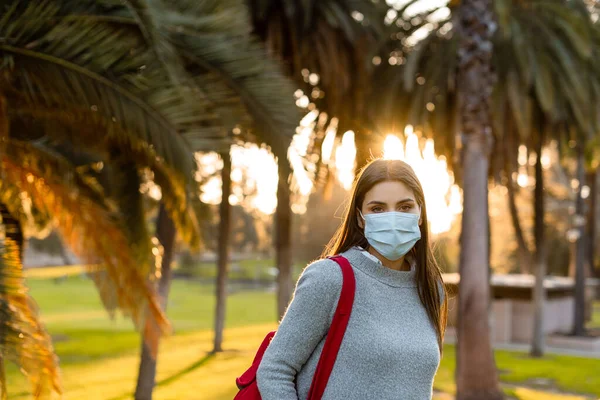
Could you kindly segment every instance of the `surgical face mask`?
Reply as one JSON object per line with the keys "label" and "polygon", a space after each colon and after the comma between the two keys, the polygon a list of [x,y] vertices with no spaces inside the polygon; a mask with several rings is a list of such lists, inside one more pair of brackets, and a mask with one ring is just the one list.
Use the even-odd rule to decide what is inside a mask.
{"label": "surgical face mask", "polygon": [[421,237],[419,225],[419,215],[410,213],[396,212],[372,213],[365,216],[359,211],[365,222],[364,234],[370,245],[382,255],[389,260],[394,261],[398,260],[410,251]]}

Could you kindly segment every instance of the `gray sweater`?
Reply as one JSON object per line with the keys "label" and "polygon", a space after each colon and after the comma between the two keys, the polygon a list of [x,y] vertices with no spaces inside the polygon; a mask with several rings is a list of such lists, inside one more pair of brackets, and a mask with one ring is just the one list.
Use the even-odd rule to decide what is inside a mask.
{"label": "gray sweater", "polygon": [[[352,249],[342,254],[351,262],[356,278],[356,293],[351,317],[333,369],[323,396],[323,400],[360,400],[364,399],[385,400],[420,400],[431,399],[433,379],[439,365],[440,357],[435,330],[418,296],[414,271],[408,272],[392,270],[375,261],[356,249]],[[263,400],[306,400],[309,389],[341,291],[342,275],[340,267],[333,261],[325,259],[317,261],[306,267],[297,283],[294,296],[266,353],[257,372],[257,383]]]}

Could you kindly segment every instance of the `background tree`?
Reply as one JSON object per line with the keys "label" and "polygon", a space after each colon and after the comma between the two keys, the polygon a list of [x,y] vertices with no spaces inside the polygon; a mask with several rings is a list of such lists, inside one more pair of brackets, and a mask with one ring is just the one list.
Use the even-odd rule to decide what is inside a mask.
{"label": "background tree", "polygon": [[[230,130],[243,128],[245,140],[268,144],[275,154],[284,154],[283,159],[287,165],[287,148],[291,141],[298,118],[297,110],[293,103],[292,88],[279,72],[279,65],[266,56],[264,49],[250,34],[246,8],[242,2],[235,0],[217,3],[209,1],[200,2],[184,0],[168,4],[162,1],[140,1],[129,1],[127,10],[132,18],[140,23],[140,29],[169,73],[169,79],[182,93],[191,92],[203,99],[215,116],[212,120],[191,124],[189,129],[182,135],[189,141],[191,151],[209,151],[226,152],[231,145]],[[151,391],[139,389],[135,391],[138,399],[151,399]],[[138,382],[151,382],[143,386],[150,389],[153,385],[153,373],[144,378],[139,377]],[[192,97],[187,99],[191,104],[198,99]],[[141,366],[139,371],[152,371]],[[226,250],[229,243],[222,243]]]}
{"label": "background tree", "polygon": [[461,36],[458,54],[458,75],[461,127],[463,140],[462,159],[463,166],[464,208],[461,233],[459,304],[457,358],[457,399],[499,399],[504,397],[498,386],[498,378],[490,341],[490,329],[488,323],[488,306],[490,299],[490,288],[487,275],[489,224],[487,204],[487,181],[492,140],[491,105],[494,77],[492,70],[492,38],[495,28],[493,4],[491,0],[463,0],[458,10]]}
{"label": "background tree", "polygon": [[229,249],[231,230],[231,206],[229,201],[229,197],[231,193],[231,157],[229,152],[224,152],[219,156],[223,161],[223,168],[221,172],[222,182],[222,196],[219,211],[219,231],[216,287],[215,291],[216,295],[215,326],[213,352],[222,352],[223,332],[225,324],[227,288],[227,282]]}
{"label": "background tree", "polygon": [[[254,31],[265,43],[270,52],[283,63],[287,75],[295,80],[299,86],[314,103],[316,108],[331,118],[336,117],[339,121],[337,132],[342,134],[348,130],[354,130],[357,134],[358,151],[356,165],[358,169],[366,162],[374,137],[373,124],[367,117],[365,99],[370,87],[369,83],[372,71],[372,57],[384,33],[383,20],[389,7],[383,2],[328,0],[313,2],[299,2],[292,0],[248,0]],[[288,166],[279,166],[278,205],[275,215],[275,232],[276,262],[279,272],[278,279],[277,312],[280,319],[291,298],[293,289],[291,240],[292,216],[289,199],[291,195],[288,185],[283,184],[291,178]],[[277,159],[284,159],[287,152],[276,153]],[[320,165],[320,152],[316,151],[316,163]]]}

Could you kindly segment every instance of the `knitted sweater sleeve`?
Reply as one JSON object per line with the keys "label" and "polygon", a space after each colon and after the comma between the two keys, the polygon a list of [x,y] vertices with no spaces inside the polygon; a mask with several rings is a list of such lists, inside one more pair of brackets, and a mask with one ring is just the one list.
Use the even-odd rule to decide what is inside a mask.
{"label": "knitted sweater sleeve", "polygon": [[263,400],[299,400],[294,380],[296,376],[319,343],[327,333],[341,292],[342,278],[341,268],[334,261],[326,259],[313,263],[304,269],[297,283],[293,297],[282,319],[275,335],[265,353],[257,372],[257,384]]}

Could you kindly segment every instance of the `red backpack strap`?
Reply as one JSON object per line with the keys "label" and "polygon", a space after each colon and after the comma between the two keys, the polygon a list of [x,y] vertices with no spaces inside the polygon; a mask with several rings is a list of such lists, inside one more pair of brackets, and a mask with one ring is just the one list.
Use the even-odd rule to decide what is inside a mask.
{"label": "red backpack strap", "polygon": [[334,316],[318,363],[315,372],[308,396],[308,400],[320,400],[323,394],[337,357],[338,351],[342,342],[351,313],[354,300],[356,284],[353,270],[347,259],[339,255],[330,258],[341,266],[343,278],[343,282],[340,296]]}
{"label": "red backpack strap", "polygon": [[256,354],[252,364],[248,370],[244,372],[241,376],[236,379],[236,384],[240,389],[251,384],[256,378],[256,374],[260,363],[266,350],[270,343],[276,332],[277,331],[270,331],[266,336],[260,346]]}

